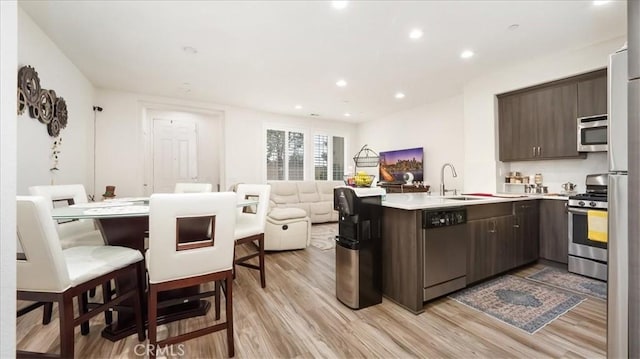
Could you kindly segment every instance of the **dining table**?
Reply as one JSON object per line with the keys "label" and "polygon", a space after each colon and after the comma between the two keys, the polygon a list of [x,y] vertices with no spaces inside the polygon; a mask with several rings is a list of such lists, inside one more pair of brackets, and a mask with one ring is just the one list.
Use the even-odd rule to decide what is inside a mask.
{"label": "dining table", "polygon": [[[52,211],[52,219],[60,221],[92,219],[100,230],[107,245],[122,246],[139,250],[144,256],[146,248],[144,239],[153,240],[148,238],[149,222],[149,197],[128,197],[98,202],[91,202],[55,208]],[[206,315],[211,306],[209,302],[201,298],[199,285],[165,293],[160,299],[164,303],[159,310],[158,321],[159,325],[196,316]],[[102,336],[110,341],[116,341],[136,333],[135,318],[133,311],[133,300],[122,302],[116,309],[117,313],[117,320],[103,329]],[[118,278],[115,283],[116,294],[125,291],[135,285],[136,280],[135,275]],[[237,201],[237,207],[249,208],[257,205],[258,201],[254,199],[246,199]],[[143,314],[146,319],[146,296],[144,296],[143,307]],[[143,283],[147,283],[146,274],[144,276]]]}

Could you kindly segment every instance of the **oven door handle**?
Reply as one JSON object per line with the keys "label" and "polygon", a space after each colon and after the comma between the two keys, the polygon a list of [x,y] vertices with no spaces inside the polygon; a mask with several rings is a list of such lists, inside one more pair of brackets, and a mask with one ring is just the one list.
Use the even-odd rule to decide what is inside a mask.
{"label": "oven door handle", "polygon": [[[568,207],[568,212],[576,214],[582,214],[586,215],[587,214],[589,210],[585,209],[574,208],[572,207]],[[605,211],[607,210],[596,209],[599,211]]]}

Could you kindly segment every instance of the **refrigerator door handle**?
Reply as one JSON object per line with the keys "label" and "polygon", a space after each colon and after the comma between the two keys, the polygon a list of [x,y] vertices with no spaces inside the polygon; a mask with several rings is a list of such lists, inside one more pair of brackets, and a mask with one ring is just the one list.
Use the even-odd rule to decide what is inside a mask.
{"label": "refrigerator door handle", "polygon": [[607,332],[607,356],[613,358],[628,358],[628,319],[629,315],[628,298],[628,273],[629,269],[628,252],[628,212],[627,208],[628,202],[628,180],[627,175],[616,175],[610,174],[608,186],[608,273]]}

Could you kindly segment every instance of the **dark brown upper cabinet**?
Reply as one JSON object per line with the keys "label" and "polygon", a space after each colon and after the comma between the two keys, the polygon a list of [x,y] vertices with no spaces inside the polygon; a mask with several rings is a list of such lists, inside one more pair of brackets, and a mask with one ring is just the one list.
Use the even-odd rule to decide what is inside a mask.
{"label": "dark brown upper cabinet", "polygon": [[498,124],[499,156],[500,161],[514,161],[571,158],[585,158],[586,154],[577,152],[577,118],[581,117],[606,113],[606,69],[577,76],[498,95]]}
{"label": "dark brown upper cabinet", "polygon": [[578,82],[578,117],[586,117],[607,114],[607,73],[605,69],[593,74],[596,77],[583,80]]}

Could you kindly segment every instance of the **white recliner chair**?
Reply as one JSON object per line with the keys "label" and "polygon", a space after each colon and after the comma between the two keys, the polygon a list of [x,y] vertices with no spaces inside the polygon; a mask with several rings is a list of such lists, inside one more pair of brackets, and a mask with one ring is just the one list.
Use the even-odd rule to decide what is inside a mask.
{"label": "white recliner chair", "polygon": [[272,251],[304,249],[309,246],[311,238],[311,220],[303,209],[293,208],[274,208],[269,212],[266,223],[265,234],[265,250]]}

